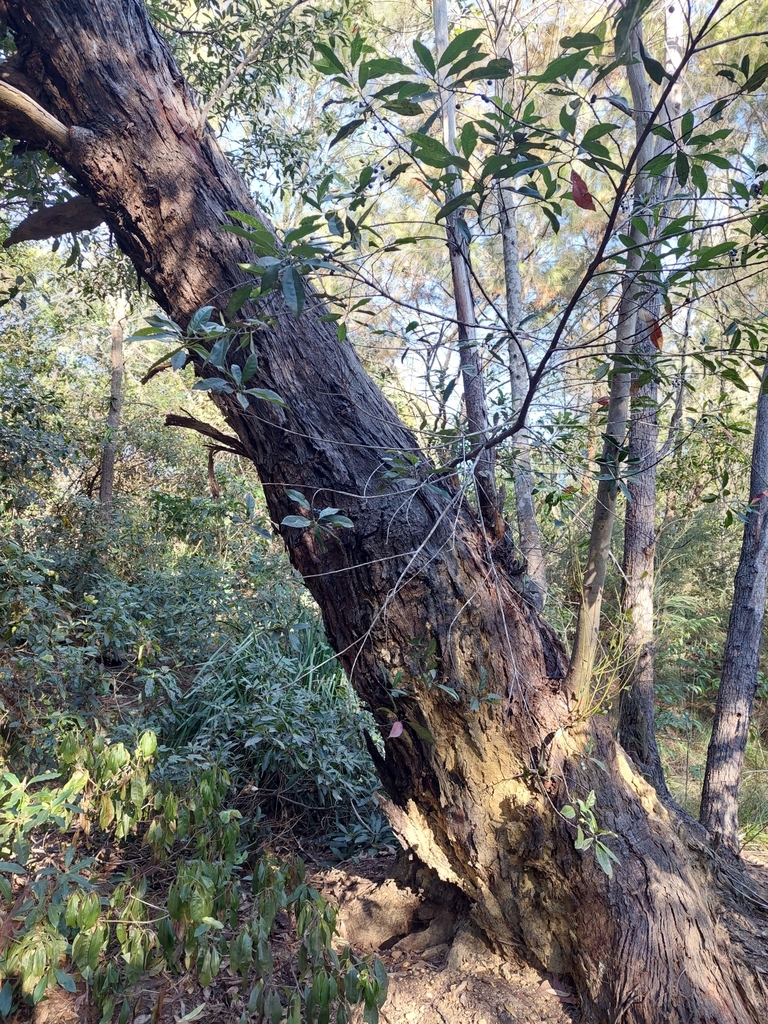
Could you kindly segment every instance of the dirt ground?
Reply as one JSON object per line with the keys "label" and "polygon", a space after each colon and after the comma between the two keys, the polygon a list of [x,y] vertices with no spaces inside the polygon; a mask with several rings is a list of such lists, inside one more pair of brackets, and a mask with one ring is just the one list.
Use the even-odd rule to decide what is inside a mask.
{"label": "dirt ground", "polygon": [[392,858],[375,858],[315,873],[313,883],[339,907],[339,934],[362,953],[374,952],[384,961],[389,977],[389,994],[381,1015],[385,1024],[550,1024],[588,1024],[577,1007],[575,998],[559,978],[544,977],[519,960],[499,957],[487,945],[469,920],[468,907],[462,904],[451,887],[408,871],[407,864],[395,865]]}

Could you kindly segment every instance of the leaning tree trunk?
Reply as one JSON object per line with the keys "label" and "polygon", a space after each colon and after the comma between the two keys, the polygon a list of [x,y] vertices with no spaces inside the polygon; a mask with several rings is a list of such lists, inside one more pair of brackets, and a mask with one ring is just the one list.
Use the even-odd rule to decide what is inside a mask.
{"label": "leaning tree trunk", "polygon": [[[260,364],[252,385],[277,391],[287,408],[251,396],[244,410],[234,394],[217,396],[215,401],[260,473],[273,522],[300,510],[287,491],[300,490],[308,507],[344,507],[354,529],[280,528],[291,557],[321,607],[330,640],[385,736],[396,719],[406,726],[399,738],[389,739],[379,769],[391,797],[394,822],[423,859],[470,896],[477,920],[499,946],[519,946],[541,967],[571,976],[593,1023],[738,1024],[759,1020],[763,1009],[753,970],[722,899],[727,880],[695,828],[672,816],[614,743],[603,718],[579,721],[563,681],[564,659],[548,628],[515,593],[501,567],[490,567],[480,522],[464,500],[429,486],[431,467],[392,408],[363,371],[354,349],[318,318],[323,305],[312,297],[299,321],[274,297],[229,352],[231,363],[242,363],[252,349]],[[139,0],[15,0],[0,9],[19,46],[19,58],[5,79],[42,104],[50,118],[17,102],[4,120],[10,132],[51,137],[50,150],[103,212],[116,239],[149,283],[158,302],[184,325],[204,302],[223,306],[245,278],[238,265],[253,259],[245,241],[221,230],[230,209],[257,213],[244,184],[222,157],[165,45],[150,26]],[[557,812],[594,791],[598,826],[617,835],[603,837],[618,858],[612,880],[599,868],[592,851],[574,849],[575,822]],[[391,473],[391,460],[399,452],[417,453],[416,484]],[[220,375],[197,358],[198,373]]]}

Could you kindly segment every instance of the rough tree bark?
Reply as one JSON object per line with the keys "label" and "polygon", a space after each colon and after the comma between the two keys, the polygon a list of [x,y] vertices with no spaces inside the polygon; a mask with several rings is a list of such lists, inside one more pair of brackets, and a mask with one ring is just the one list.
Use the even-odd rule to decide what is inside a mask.
{"label": "rough tree bark", "polygon": [[[481,523],[459,494],[451,497],[427,486],[432,467],[419,455],[417,485],[387,475],[393,453],[418,451],[413,437],[363,371],[352,347],[318,318],[322,305],[312,297],[297,321],[276,296],[259,313],[275,318],[269,329],[242,327],[244,347],[233,343],[229,359],[241,363],[252,349],[260,358],[256,384],[281,394],[287,409],[254,398],[244,410],[231,394],[215,400],[259,472],[274,523],[297,510],[286,489],[300,489],[312,506],[333,505],[347,510],[355,529],[330,531],[320,546],[312,529],[280,528],[290,555],[322,609],[329,639],[386,736],[395,718],[406,723],[401,737],[388,741],[378,768],[392,799],[392,818],[423,859],[470,896],[478,922],[497,945],[521,947],[536,964],[572,978],[593,1023],[743,1024],[764,1018],[765,1008],[750,941],[725,901],[731,886],[748,883],[725,872],[697,829],[665,808],[612,739],[604,719],[579,720],[563,679],[564,659],[552,633],[515,593],[502,568],[489,563]],[[223,305],[245,278],[238,265],[251,258],[246,242],[219,229],[229,209],[257,213],[245,186],[222,157],[165,45],[151,28],[139,0],[18,0],[0,3],[0,12],[18,43],[19,59],[4,73],[65,127],[49,148],[103,213],[118,242],[148,281],[158,302],[182,324],[204,303]],[[574,850],[574,825],[557,810],[594,789],[599,825],[617,834],[608,841],[620,861],[611,880],[600,870],[591,851]],[[471,698],[488,692],[500,698],[471,711]],[[391,680],[398,671],[401,695],[393,695]],[[458,702],[433,683],[454,687]],[[215,372],[198,360],[198,373]]]}
{"label": "rough tree bark", "polygon": [[735,582],[733,602],[729,621],[711,739],[709,745],[700,812],[700,821],[715,839],[735,853],[739,851],[738,794],[757,684],[768,583],[768,394],[762,391],[768,386],[768,371],[765,371],[758,400],[752,453],[749,508],[744,526],[743,541]]}

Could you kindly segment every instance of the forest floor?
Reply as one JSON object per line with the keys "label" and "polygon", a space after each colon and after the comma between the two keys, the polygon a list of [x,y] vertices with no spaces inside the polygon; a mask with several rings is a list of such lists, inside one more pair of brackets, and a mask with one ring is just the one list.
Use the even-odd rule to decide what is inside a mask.
{"label": "forest floor", "polygon": [[[496,956],[469,921],[467,910],[452,888],[415,871],[409,881],[402,876],[409,872],[392,854],[364,858],[335,867],[316,867],[307,880],[339,907],[339,945],[351,944],[360,954],[376,954],[385,964],[389,980],[389,995],[379,1017],[384,1024],[588,1024],[576,1005],[576,999],[557,978],[545,977],[516,958]],[[179,1024],[192,1020],[205,1024],[237,1024],[245,1007],[240,981],[228,972],[226,964],[210,986],[203,990],[191,974],[145,976],[131,994],[133,1024]],[[73,995],[55,987],[36,1008],[26,1008],[12,1021],[39,1024],[95,1024],[100,1017],[81,982]],[[278,935],[272,949],[288,983],[295,954],[295,933],[286,919],[281,929],[278,918]],[[352,1021],[363,1020],[360,1008]]]}
{"label": "forest floor", "polygon": [[[306,880],[338,907],[339,946],[350,944],[362,955],[375,954],[384,962],[389,980],[389,995],[379,1016],[383,1024],[589,1024],[567,984],[557,977],[539,973],[513,955],[500,956],[490,949],[472,923],[462,896],[401,856],[378,854],[332,867],[316,865]],[[146,975],[130,994],[133,1024],[185,1024],[194,1020],[204,1024],[238,1024],[246,1004],[240,980],[229,972],[225,961],[219,974],[209,987],[202,989],[192,973]],[[55,987],[44,1001],[14,1017],[11,1022],[39,1024],[96,1024],[100,1017],[81,982],[73,995]],[[273,945],[278,974],[290,985],[296,951],[295,931],[281,911]],[[745,854],[745,860],[764,881],[768,876],[768,849],[756,846]],[[352,1024],[360,1024],[363,1010],[356,1010]]]}

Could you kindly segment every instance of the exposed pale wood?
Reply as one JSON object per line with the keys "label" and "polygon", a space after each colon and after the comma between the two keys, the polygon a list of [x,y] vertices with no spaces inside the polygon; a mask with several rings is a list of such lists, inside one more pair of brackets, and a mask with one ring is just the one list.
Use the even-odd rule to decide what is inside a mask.
{"label": "exposed pale wood", "polygon": [[0,107],[15,113],[28,128],[31,135],[36,138],[43,137],[63,149],[68,149],[70,142],[70,136],[67,127],[30,96],[6,81],[0,80]]}

